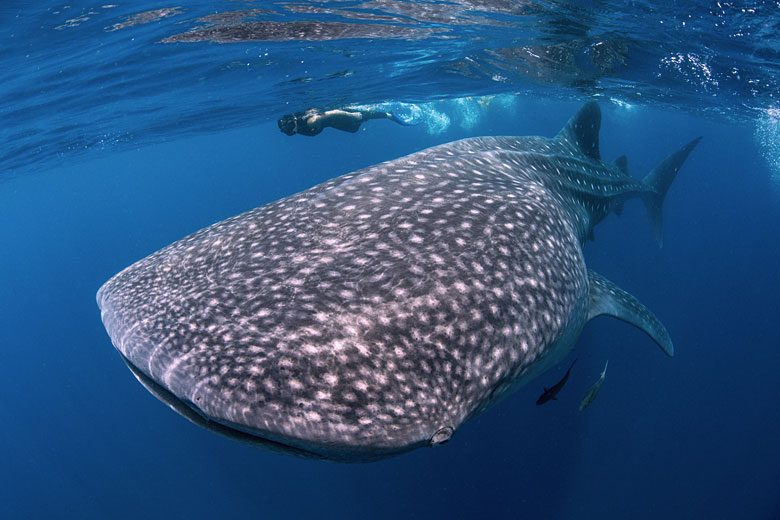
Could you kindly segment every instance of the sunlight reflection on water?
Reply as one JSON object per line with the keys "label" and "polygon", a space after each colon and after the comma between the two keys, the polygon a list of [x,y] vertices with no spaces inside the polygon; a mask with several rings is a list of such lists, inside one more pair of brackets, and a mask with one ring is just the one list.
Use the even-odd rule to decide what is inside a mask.
{"label": "sunlight reflection on water", "polygon": [[777,196],[780,196],[780,108],[770,108],[765,110],[764,115],[757,120],[756,137],[761,153],[764,158],[770,166],[771,184]]}

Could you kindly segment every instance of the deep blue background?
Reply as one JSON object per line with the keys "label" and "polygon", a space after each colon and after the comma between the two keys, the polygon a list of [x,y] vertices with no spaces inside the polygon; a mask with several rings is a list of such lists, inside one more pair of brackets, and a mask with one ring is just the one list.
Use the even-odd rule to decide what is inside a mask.
{"label": "deep blue background", "polygon": [[[349,171],[454,138],[481,134],[554,135],[579,104],[524,101],[511,110],[490,109],[468,132],[454,123],[448,132],[431,137],[423,127],[403,128],[381,120],[368,123],[356,136],[327,130],[315,139],[283,136],[273,124],[180,140],[6,181],[0,187],[0,370],[0,517],[157,518],[442,518],[503,516],[529,518],[780,518],[780,354],[777,340],[780,242],[778,199],[770,181],[770,171],[757,150],[752,128],[725,126],[646,108],[627,111],[605,104],[601,154],[608,160],[626,152],[632,173],[639,177],[688,139],[704,135],[670,192],[665,208],[665,245],[658,250],[640,202],[629,203],[621,219],[612,216],[596,230],[596,241],[585,248],[589,265],[638,297],[662,319],[675,342],[676,356],[669,360],[644,334],[618,321],[600,318],[587,327],[574,353],[580,359],[558,401],[539,408],[533,405],[542,387],[560,379],[569,359],[460,430],[450,444],[367,465],[347,465],[299,459],[252,449],[195,427],[150,396],[125,367],[101,325],[94,295],[99,286],[117,271],[157,249],[204,226]],[[609,358],[609,374],[596,402],[581,414],[576,406]]]}

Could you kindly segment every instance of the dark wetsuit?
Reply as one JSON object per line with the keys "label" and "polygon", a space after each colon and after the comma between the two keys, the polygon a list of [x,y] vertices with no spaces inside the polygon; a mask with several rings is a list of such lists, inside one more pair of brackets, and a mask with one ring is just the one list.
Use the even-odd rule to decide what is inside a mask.
{"label": "dark wetsuit", "polygon": [[409,125],[391,113],[379,110],[362,110],[346,108],[342,109],[324,111],[317,109],[313,109],[286,115],[279,119],[278,124],[281,131],[288,135],[299,134],[309,136],[318,135],[326,126],[353,133],[357,132],[363,122],[370,119],[390,119],[400,124]]}

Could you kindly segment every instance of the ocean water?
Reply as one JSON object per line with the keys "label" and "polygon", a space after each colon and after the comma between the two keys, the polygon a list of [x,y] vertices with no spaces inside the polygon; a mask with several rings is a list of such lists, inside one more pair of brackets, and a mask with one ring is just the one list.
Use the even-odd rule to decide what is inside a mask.
{"label": "ocean water", "polygon": [[[184,5],[9,2],[0,5],[0,31],[4,43],[0,87],[0,423],[0,518],[530,518],[780,518],[780,352],[778,338],[780,227],[780,2],[519,2],[498,0],[327,2],[189,2]],[[664,206],[664,247],[657,247],[641,203],[629,202],[621,217],[608,216],[585,249],[587,264],[642,300],[664,323],[675,343],[675,358],[666,358],[643,333],[619,321],[601,318],[589,323],[571,357],[463,427],[447,445],[368,464],[345,464],[301,459],[255,449],[196,427],[152,397],[125,367],[102,326],[94,294],[108,278],[131,263],[204,226],[356,169],[458,138],[481,135],[554,135],[583,102],[598,99],[603,111],[601,152],[606,161],[626,153],[633,175],[642,176],[685,141],[704,135],[674,183]],[[328,128],[315,138],[282,135],[275,119],[305,108],[383,103],[417,124],[406,128],[387,121],[368,121],[355,135]],[[544,387],[558,382],[574,356],[579,360],[558,400],[540,407],[533,405]],[[582,414],[576,407],[609,358],[609,372],[597,400]]]}

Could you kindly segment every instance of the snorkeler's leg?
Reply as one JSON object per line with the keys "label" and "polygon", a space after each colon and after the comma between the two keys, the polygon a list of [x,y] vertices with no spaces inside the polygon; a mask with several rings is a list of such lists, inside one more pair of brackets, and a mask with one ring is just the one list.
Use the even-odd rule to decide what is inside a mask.
{"label": "snorkeler's leg", "polygon": [[389,119],[401,125],[406,126],[412,126],[416,125],[420,122],[418,121],[407,121],[399,117],[395,114],[393,113],[389,113]]}

